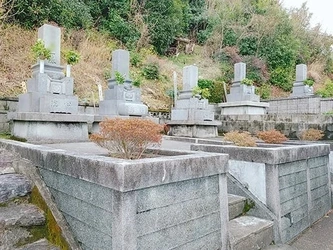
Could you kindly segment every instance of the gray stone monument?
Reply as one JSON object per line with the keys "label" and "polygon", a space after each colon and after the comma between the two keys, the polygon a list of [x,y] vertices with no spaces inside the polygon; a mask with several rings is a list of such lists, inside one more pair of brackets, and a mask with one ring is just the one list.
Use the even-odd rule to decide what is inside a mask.
{"label": "gray stone monument", "polygon": [[207,99],[202,99],[201,97],[197,97],[193,96],[192,91],[198,84],[198,67],[194,65],[183,67],[183,90],[181,90],[178,98],[176,102],[174,107],[171,112],[171,120],[168,124],[171,126],[171,135],[194,137],[213,137],[217,136],[217,128],[218,122],[214,122],[214,113],[212,105],[209,105]]}
{"label": "gray stone monument", "polygon": [[51,57],[49,61],[39,60],[32,68],[32,78],[27,81],[27,93],[19,95],[19,100],[17,112],[9,114],[8,116],[12,124],[11,133],[15,136],[24,138],[31,142],[56,142],[79,141],[84,141],[88,140],[88,123],[93,123],[93,116],[83,115],[78,114],[78,98],[73,95],[73,78],[65,76],[63,72],[64,68],[60,64],[60,45],[61,37],[60,28],[46,24],[38,29],[38,38],[42,40],[47,48],[51,49]]}
{"label": "gray stone monument", "polygon": [[[105,92],[104,96],[104,100],[100,102],[99,107],[99,116],[132,116],[143,117],[148,115],[148,107],[141,102],[141,92],[140,88],[133,86],[129,74],[129,52],[125,50],[119,50],[113,51],[112,56],[112,64],[111,79],[108,80],[108,88]],[[124,80],[124,82],[117,82],[117,75],[121,76]]]}
{"label": "gray stone monument", "polygon": [[296,65],[296,80],[293,85],[293,89],[292,92],[291,97],[304,97],[313,95],[313,87],[305,84],[304,83],[307,79],[307,66],[304,64],[298,64],[300,65]]}
{"label": "gray stone monument", "polygon": [[73,95],[73,86],[74,82],[72,77],[65,77],[63,70],[65,68],[60,65],[60,39],[61,37],[60,28],[45,24],[38,29],[38,38],[44,41],[45,46],[51,50],[51,59],[44,64],[44,71],[42,74],[40,69],[42,61],[38,60],[37,64],[32,66],[32,78],[28,80],[27,87],[27,93],[23,94],[19,96],[18,112],[32,112],[53,113],[78,114],[78,98]]}
{"label": "gray stone monument", "polygon": [[217,106],[221,108],[221,115],[240,115],[244,114],[255,115],[261,115],[266,113],[266,108],[268,108],[270,104],[260,102],[260,97],[255,94],[255,86],[249,86],[241,82],[246,78],[246,63],[236,63],[234,66],[234,79],[232,85],[230,89],[230,94],[227,95],[227,103],[221,103]]}
{"label": "gray stone monument", "polygon": [[234,78],[233,83],[230,89],[230,94],[227,95],[227,102],[246,101],[258,102],[260,101],[260,97],[259,96],[255,94],[255,87],[242,84],[242,79],[243,81],[246,77],[246,64],[244,63],[236,63],[234,66]]}

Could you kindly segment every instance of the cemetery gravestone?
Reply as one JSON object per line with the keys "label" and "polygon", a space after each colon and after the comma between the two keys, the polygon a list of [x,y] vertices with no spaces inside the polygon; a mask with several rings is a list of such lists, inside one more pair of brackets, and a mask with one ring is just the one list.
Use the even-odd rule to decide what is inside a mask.
{"label": "cemetery gravestone", "polygon": [[293,85],[293,89],[292,92],[291,97],[302,97],[309,96],[313,95],[313,87],[311,86],[306,85],[305,82],[307,79],[307,66],[304,64],[298,64],[300,65],[296,65],[296,80]]}
{"label": "cemetery gravestone", "polygon": [[[108,80],[108,89],[105,91],[104,100],[100,102],[99,107],[99,115],[104,116],[136,116],[143,117],[148,115],[148,107],[141,102],[141,93],[140,88],[133,86],[129,74],[129,52],[125,50],[120,50],[113,51],[112,56],[112,64],[111,79]],[[119,77],[124,82],[118,82],[120,81]]]}

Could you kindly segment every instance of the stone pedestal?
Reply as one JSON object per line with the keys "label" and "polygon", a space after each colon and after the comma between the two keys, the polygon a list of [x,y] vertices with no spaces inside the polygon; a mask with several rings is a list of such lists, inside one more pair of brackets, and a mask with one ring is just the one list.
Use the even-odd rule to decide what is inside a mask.
{"label": "stone pedestal", "polygon": [[232,102],[222,103],[218,104],[218,107],[221,108],[221,115],[241,115],[245,114],[250,115],[263,115],[267,113],[267,108],[269,107],[269,103],[261,102],[244,101],[240,101],[238,102]]}
{"label": "stone pedestal", "polygon": [[198,138],[213,138],[218,136],[218,131],[217,127],[221,125],[221,122],[217,121],[169,121],[168,124],[170,127],[170,135],[173,136],[185,137]]}
{"label": "stone pedestal", "polygon": [[26,139],[28,142],[39,143],[48,143],[73,142],[88,141],[88,124],[92,124],[94,116],[92,115],[83,115],[55,114],[51,114],[35,112],[29,112],[25,113],[9,113],[8,117],[10,120],[11,134],[17,137]]}
{"label": "stone pedestal", "polygon": [[314,87],[306,85],[302,82],[295,82],[293,85],[293,87],[291,97],[299,97],[312,96],[314,95],[313,88]]}

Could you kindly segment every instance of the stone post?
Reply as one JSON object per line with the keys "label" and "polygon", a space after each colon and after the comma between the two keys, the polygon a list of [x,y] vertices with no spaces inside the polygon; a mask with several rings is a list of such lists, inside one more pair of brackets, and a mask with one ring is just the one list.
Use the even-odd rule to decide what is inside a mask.
{"label": "stone post", "polygon": [[61,36],[61,32],[59,27],[52,26],[52,25],[45,24],[39,28],[38,31],[38,38],[44,41],[45,47],[51,50],[51,58],[48,62],[53,64],[60,65],[60,56]]}
{"label": "stone post", "polygon": [[190,65],[183,68],[183,89],[184,90],[180,91],[179,99],[188,99],[192,97],[192,89],[197,86],[198,80],[198,67],[194,65]]}
{"label": "stone post", "polygon": [[131,83],[129,69],[130,58],[129,51],[119,49],[112,52],[112,62],[111,75],[111,79],[108,80],[109,86],[109,88],[113,86],[115,83],[116,79],[116,74],[117,72],[122,75],[125,79],[125,82],[127,82]]}
{"label": "stone post", "polygon": [[233,83],[240,83],[242,80],[246,78],[246,64],[241,62],[239,63],[234,64],[234,79]]}

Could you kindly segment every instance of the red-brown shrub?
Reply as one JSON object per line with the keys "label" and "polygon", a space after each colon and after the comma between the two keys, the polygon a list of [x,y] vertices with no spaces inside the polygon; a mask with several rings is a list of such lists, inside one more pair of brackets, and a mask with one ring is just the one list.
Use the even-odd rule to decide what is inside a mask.
{"label": "red-brown shrub", "polygon": [[300,138],[301,140],[316,141],[322,139],[324,135],[324,132],[320,130],[311,128],[310,129],[303,131],[302,132]]}
{"label": "red-brown shrub", "polygon": [[249,132],[244,132],[233,131],[226,133],[224,136],[224,140],[233,142],[236,146],[251,147],[255,147],[256,145],[255,137],[254,139]]}
{"label": "red-brown shrub", "polygon": [[137,159],[141,157],[145,150],[149,147],[159,145],[161,142],[162,136],[163,126],[157,124],[152,121],[144,119],[136,118],[123,119],[121,118],[115,118],[113,119],[107,119],[103,121],[99,124],[100,132],[91,135],[90,139],[101,147],[105,148],[109,151],[110,155],[115,155],[127,159]]}
{"label": "red-brown shrub", "polygon": [[272,130],[262,131],[257,133],[258,138],[259,138],[265,142],[265,143],[278,144],[283,142],[287,140],[287,137],[279,131],[278,131],[274,129]]}

